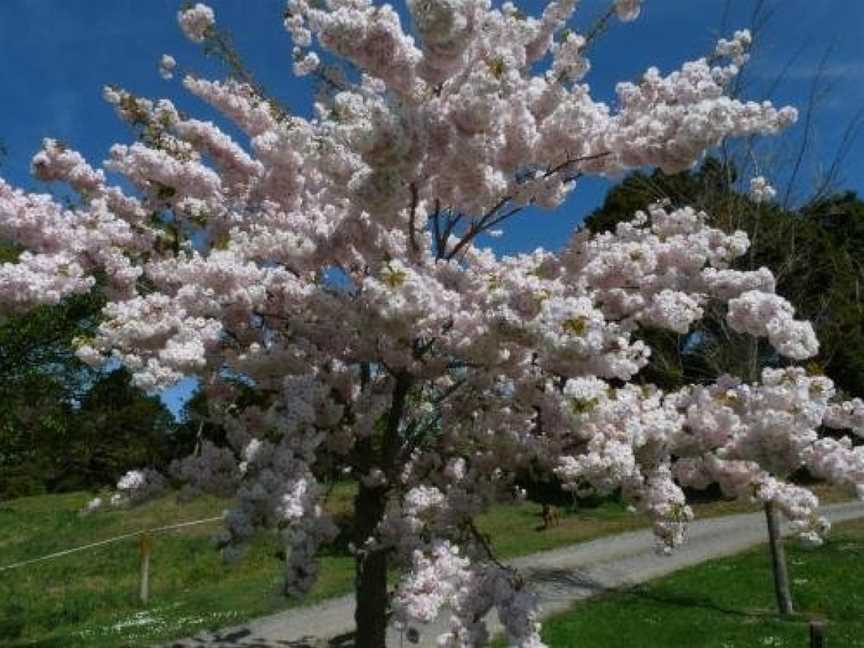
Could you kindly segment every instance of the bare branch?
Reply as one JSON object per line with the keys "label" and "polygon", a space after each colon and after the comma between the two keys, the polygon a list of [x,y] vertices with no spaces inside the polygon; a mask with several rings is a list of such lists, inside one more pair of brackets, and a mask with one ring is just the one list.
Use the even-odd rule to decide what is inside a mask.
{"label": "bare branch", "polygon": [[805,115],[803,136],[784,195],[782,206],[784,210],[788,209],[794,185],[810,144],[813,126],[813,118],[821,96],[825,91],[824,83],[826,67],[834,46],[829,44],[818,65],[816,76],[811,84]]}
{"label": "bare branch", "polygon": [[[444,254],[443,258],[450,259],[454,258],[473,241],[476,236],[522,210],[525,205],[519,206],[500,217],[496,217],[496,213],[513,199],[512,195],[503,198],[479,219],[473,222],[453,249],[449,252]],[[609,151],[576,158],[569,158],[557,165],[546,170],[540,178],[545,179],[570,168],[577,163],[599,159],[610,155]],[[572,176],[562,179],[562,183],[568,183],[577,180],[581,175],[580,171]],[[535,201],[531,199],[527,204],[531,204]]]}

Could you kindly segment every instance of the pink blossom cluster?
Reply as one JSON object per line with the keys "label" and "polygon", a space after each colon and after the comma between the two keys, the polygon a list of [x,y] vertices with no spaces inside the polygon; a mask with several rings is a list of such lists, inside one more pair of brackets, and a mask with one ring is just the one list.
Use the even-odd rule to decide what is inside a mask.
{"label": "pink blossom cluster", "polygon": [[[776,291],[772,272],[735,269],[750,244],[745,234],[709,227],[705,213],[668,204],[653,204],[607,234],[577,230],[563,249],[501,256],[479,244],[524,205],[558,207],[583,174],[612,174],[640,165],[685,169],[726,137],[775,133],[795,121],[795,110],[730,98],[725,92],[750,41],[742,32],[711,55],[664,75],[652,67],[636,83],[621,83],[615,107],[591,98],[585,35],[567,32],[577,1],[552,0],[537,18],[485,0],[409,0],[410,30],[393,8],[366,0],[288,1],[284,22],[293,40],[295,73],[320,72],[321,49],[355,67],[357,75],[333,73],[316,98],[314,119],[292,116],[245,83],[186,77],[182,85],[244,134],[238,142],[216,123],[187,118],[168,100],[152,101],[109,87],[104,96],[139,135],[138,142],[113,146],[103,168],[126,178],[131,193],[112,185],[77,153],[49,139],[32,162],[37,178],[67,184],[81,199],[66,208],[47,195],[25,193],[0,180],[0,236],[22,249],[17,261],[0,264],[0,309],[16,311],[101,287],[109,298],[95,335],[77,341],[79,357],[88,362],[122,361],[139,386],[155,392],[186,376],[197,376],[207,397],[208,418],[228,431],[224,447],[205,442],[170,471],[193,492],[237,496],[222,538],[230,555],[260,527],[279,528],[285,547],[288,591],[306,591],[315,580],[315,553],[336,531],[323,506],[322,476],[340,470],[383,504],[377,525],[353,545],[357,559],[383,551],[404,573],[393,600],[394,615],[405,625],[421,625],[446,609],[453,619],[441,646],[483,645],[485,613],[497,609],[513,646],[540,647],[535,599],[517,575],[497,562],[472,520],[492,503],[517,498],[516,477],[528,469],[554,472],[573,491],[617,492],[652,520],[661,548],[681,543],[692,515],[681,487],[719,483],[728,495],[773,502],[810,538],[824,530],[812,494],[783,480],[798,466],[862,492],[862,456],[851,441],[819,437],[820,424],[864,431],[864,404],[834,402],[831,382],[791,369],[766,372],[761,383],[748,386],[730,378],[670,394],[635,382],[652,351],[635,333],[642,327],[688,334],[708,309],[721,309],[733,330],[767,340],[781,357],[799,361],[819,351],[813,330]],[[214,12],[200,3],[178,15],[181,28],[192,41],[204,41],[214,28]],[[119,491],[137,502],[159,479],[144,473],[123,478]],[[641,2],[617,0],[612,8],[623,21],[637,17]]]}
{"label": "pink blossom cluster", "polygon": [[860,398],[854,398],[852,400],[830,406],[827,412],[824,423],[829,427],[841,429],[847,428],[852,430],[854,434],[860,437],[864,437],[864,401]]}
{"label": "pink blossom cluster", "polygon": [[215,23],[215,15],[213,9],[202,3],[196,3],[195,5],[187,9],[178,12],[177,19],[181,29],[188,39],[194,42],[199,43],[205,39],[208,30],[212,28]]}
{"label": "pink blossom cluster", "polygon": [[641,11],[642,0],[615,0],[614,7],[617,15],[620,20],[627,22],[637,19]]}
{"label": "pink blossom cluster", "polygon": [[741,66],[749,60],[748,50],[752,43],[752,36],[749,30],[739,30],[734,33],[733,38],[729,39],[721,38],[718,42],[715,51],[716,56],[730,58],[736,66]]}
{"label": "pink blossom cluster", "polygon": [[[165,493],[168,485],[164,477],[158,471],[149,468],[141,470],[131,470],[124,474],[117,483],[116,492],[110,497],[110,505],[115,506],[123,506],[149,500]],[[91,500],[87,509],[93,511],[96,507],[95,500]]]}
{"label": "pink blossom cluster", "polygon": [[787,301],[777,295],[756,290],[750,290],[729,301],[728,323],[733,330],[750,335],[767,337],[776,350],[783,355],[798,360],[802,360],[815,355],[818,351],[819,345],[811,324],[794,319],[794,307]]}
{"label": "pink blossom cluster", "polygon": [[776,196],[776,191],[763,176],[758,176],[750,179],[750,196],[754,202],[758,203],[769,202]]}
{"label": "pink blossom cluster", "polygon": [[172,56],[167,54],[163,54],[159,62],[159,67],[158,65],[160,76],[165,80],[169,80],[173,78],[175,67],[176,69],[176,59]]}
{"label": "pink blossom cluster", "polygon": [[433,621],[445,606],[452,612],[449,631],[438,638],[437,644],[443,648],[457,648],[463,646],[480,646],[488,644],[490,637],[481,619],[492,609],[496,610],[510,638],[510,645],[521,648],[538,648],[544,645],[540,639],[535,596],[508,570],[495,566],[473,566],[470,560],[460,555],[458,548],[445,540],[433,542],[430,546],[415,550],[409,575],[403,580],[393,598],[393,607],[398,624],[409,627]]}
{"label": "pink blossom cluster", "polygon": [[671,396],[686,415],[681,444],[674,450],[680,459],[675,467],[676,476],[682,484],[700,488],[717,482],[727,495],[773,503],[793,522],[793,526],[808,542],[818,542],[828,525],[817,513],[818,500],[809,490],[784,481],[797,470],[805,467],[814,475],[850,489],[861,497],[864,477],[861,453],[853,447],[851,438],[820,437],[820,427],[827,426],[855,430],[853,420],[835,417],[834,412],[853,411],[856,401],[836,401],[833,383],[824,376],[807,374],[802,368],[791,367],[786,369],[764,369],[760,383],[748,385],[728,376],[707,387],[696,387]]}

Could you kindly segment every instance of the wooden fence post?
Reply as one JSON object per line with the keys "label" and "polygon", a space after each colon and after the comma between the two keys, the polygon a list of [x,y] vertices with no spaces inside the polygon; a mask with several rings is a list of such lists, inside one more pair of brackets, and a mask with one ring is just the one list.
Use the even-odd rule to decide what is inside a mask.
{"label": "wooden fence post", "polygon": [[826,648],[825,629],[825,624],[821,621],[811,621],[809,626],[810,632],[810,648]]}
{"label": "wooden fence post", "polygon": [[153,546],[153,542],[149,533],[145,532],[140,535],[139,545],[141,562],[140,567],[140,586],[139,595],[141,603],[146,606],[149,598],[149,582],[150,558]]}
{"label": "wooden fence post", "polygon": [[790,590],[788,573],[778,512],[772,502],[766,502],[764,506],[769,538],[769,544],[772,561],[772,568],[778,609],[781,615],[789,615],[793,613],[793,604]]}

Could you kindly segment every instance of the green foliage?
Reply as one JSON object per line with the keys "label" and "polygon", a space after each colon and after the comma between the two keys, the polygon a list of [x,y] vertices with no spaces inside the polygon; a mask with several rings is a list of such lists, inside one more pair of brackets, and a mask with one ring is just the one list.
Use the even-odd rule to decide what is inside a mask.
{"label": "green foliage", "polygon": [[806,206],[802,211],[803,217],[814,223],[825,238],[826,256],[820,259],[812,255],[810,260],[818,267],[822,267],[820,283],[814,280],[810,308],[816,316],[817,331],[823,344],[822,358],[825,372],[849,393],[860,396],[864,395],[864,204],[852,191]]}
{"label": "green foliage", "polygon": [[[172,454],[172,417],[156,397],[148,397],[132,386],[129,373],[123,370],[97,371],[81,363],[74,354],[74,339],[92,333],[104,302],[97,292],[69,299],[58,305],[0,319],[0,499],[38,493],[97,487],[113,483],[124,471],[137,466],[167,462]],[[15,249],[0,246],[0,257],[14,259]]]}
{"label": "green foliage", "polygon": [[[13,316],[0,320],[0,495],[10,497],[43,491],[50,487],[54,449],[63,445],[62,440],[68,437],[75,396],[83,387],[89,373],[73,355],[71,345],[72,338],[86,328],[87,322],[100,306],[87,297],[73,299],[56,308],[40,308],[25,316]],[[8,245],[3,251],[7,259],[15,253]]]}
{"label": "green foliage", "polygon": [[[758,205],[734,188],[738,177],[734,169],[710,158],[697,171],[665,176],[661,171],[633,173],[607,195],[603,205],[585,221],[591,231],[607,231],[656,200],[669,200],[674,206],[691,205],[707,213],[710,224],[725,231],[744,230],[751,239],[751,249],[734,267],[745,270],[767,267],[776,273],[777,291],[796,306],[797,317],[813,322],[822,348],[811,367],[830,376],[846,393],[864,396],[864,230],[864,204],[851,192],[807,205],[796,211],[785,211],[772,204]],[[765,342],[757,344],[727,329],[720,310],[710,311],[688,336],[643,329],[640,333],[653,347],[652,363],[642,374],[642,379],[670,389],[689,382],[706,382],[725,372],[754,380],[762,366],[783,364]]]}
{"label": "green foliage", "polygon": [[126,370],[118,369],[110,373],[101,375],[83,397],[70,422],[70,434],[60,490],[78,489],[98,484],[114,484],[121,474],[132,468],[146,466],[166,466],[177,453],[173,431],[173,417],[156,396],[148,396],[132,385],[130,375]]}

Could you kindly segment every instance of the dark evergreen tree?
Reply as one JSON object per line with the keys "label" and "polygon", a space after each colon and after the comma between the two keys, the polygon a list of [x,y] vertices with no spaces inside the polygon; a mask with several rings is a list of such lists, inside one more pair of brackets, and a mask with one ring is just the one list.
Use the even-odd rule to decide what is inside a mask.
{"label": "dark evergreen tree", "polygon": [[[97,324],[103,301],[98,291],[87,295],[71,298],[56,306],[38,309],[23,316],[0,317],[0,498],[111,485],[126,470],[143,465],[166,464],[173,457],[174,419],[157,397],[150,397],[133,386],[128,371],[117,369],[96,370],[79,361],[74,352],[75,338],[88,335]],[[8,246],[0,246],[0,262],[14,258],[18,251]]]}

